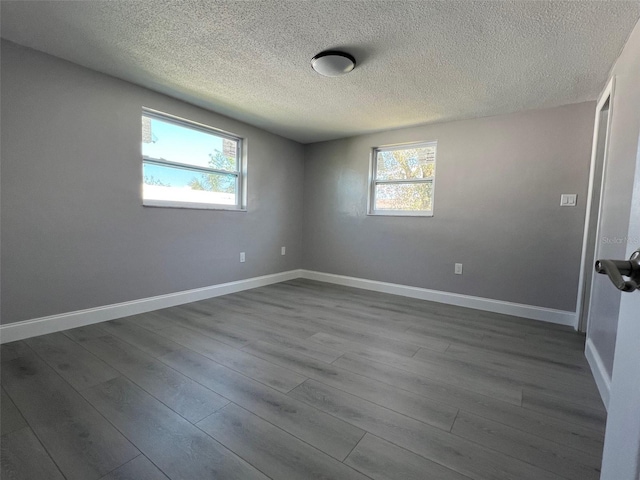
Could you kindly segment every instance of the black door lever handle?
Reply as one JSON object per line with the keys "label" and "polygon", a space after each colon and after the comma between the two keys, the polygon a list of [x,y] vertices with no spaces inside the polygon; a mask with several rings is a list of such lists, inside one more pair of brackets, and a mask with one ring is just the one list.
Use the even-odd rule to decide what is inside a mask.
{"label": "black door lever handle", "polygon": [[[621,291],[630,292],[640,289],[640,248],[633,253],[628,261],[610,260],[596,260],[595,267],[596,272],[602,274],[607,274],[614,285]],[[625,280],[623,276],[629,277],[629,280]]]}

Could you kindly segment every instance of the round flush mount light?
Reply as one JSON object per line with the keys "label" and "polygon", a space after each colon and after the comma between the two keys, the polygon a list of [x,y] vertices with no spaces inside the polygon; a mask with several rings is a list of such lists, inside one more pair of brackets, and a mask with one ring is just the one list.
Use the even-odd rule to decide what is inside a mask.
{"label": "round flush mount light", "polygon": [[318,73],[324,76],[333,77],[339,76],[348,73],[354,69],[356,65],[356,62],[354,57],[346,53],[338,51],[324,51],[313,57],[311,61],[312,68]]}

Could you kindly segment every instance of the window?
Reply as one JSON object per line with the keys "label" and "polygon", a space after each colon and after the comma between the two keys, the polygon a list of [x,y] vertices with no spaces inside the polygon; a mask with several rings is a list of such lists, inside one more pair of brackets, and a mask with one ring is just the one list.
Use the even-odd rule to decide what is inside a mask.
{"label": "window", "polygon": [[369,214],[377,215],[400,215],[433,216],[435,168],[436,154],[436,142],[425,143],[377,148],[373,150],[371,171],[370,202]]}
{"label": "window", "polygon": [[243,190],[242,139],[207,127],[144,109],[142,115],[142,133],[143,205],[152,206],[243,210]]}

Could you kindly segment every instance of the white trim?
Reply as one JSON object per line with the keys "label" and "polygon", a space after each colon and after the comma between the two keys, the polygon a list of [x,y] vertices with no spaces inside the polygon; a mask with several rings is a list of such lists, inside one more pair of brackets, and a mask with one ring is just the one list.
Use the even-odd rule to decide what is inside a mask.
{"label": "white trim", "polygon": [[0,326],[0,344],[51,333],[142,313],[210,298],[281,282],[301,277],[301,270],[291,270],[284,272],[251,278],[184,291],[93,308],[11,323]]}
{"label": "white trim", "polygon": [[393,210],[374,210],[366,214],[372,216],[399,216],[422,217],[433,217],[434,215],[432,210],[427,211],[423,211]]}
{"label": "white trim", "polygon": [[243,137],[233,133],[214,127],[210,125],[191,120],[175,115],[148,107],[142,106],[142,116],[147,116],[166,123],[170,123],[187,128],[197,130],[210,135],[217,136],[231,140],[238,141],[243,139]]}
{"label": "white trim", "polygon": [[601,358],[591,339],[587,339],[585,347],[585,355],[590,367],[605,408],[608,410],[608,406],[609,402],[611,385],[611,378],[608,374]]}
{"label": "white trim", "polygon": [[231,175],[235,175],[237,189],[236,196],[237,202],[232,206],[176,200],[154,199],[146,199],[142,190],[143,205],[153,207],[223,210],[247,211],[247,195],[246,191],[247,183],[247,139],[235,134],[164,112],[143,106],[141,116],[178,126],[184,128],[204,133],[208,135],[236,142],[236,156],[237,170],[232,172],[222,171],[215,169],[154,158],[142,155],[142,166],[146,163],[169,166],[179,168],[196,170],[203,173],[210,172]]}
{"label": "white trim", "polygon": [[[399,181],[383,181],[377,179],[377,152],[386,151],[391,151],[433,146],[436,150],[436,154],[433,161],[429,162],[434,164],[434,169],[437,162],[437,139],[430,141],[425,141],[374,147],[370,150],[369,177],[369,191],[367,203],[367,215],[372,216],[402,216],[425,217],[434,217],[435,195],[435,174],[427,180],[425,179],[410,179]],[[409,184],[422,183],[431,183],[432,191],[432,205],[430,210],[411,211],[391,210],[381,210],[375,209],[376,201],[376,187],[378,183],[405,183]]]}
{"label": "white trim", "polygon": [[577,318],[575,312],[558,310],[428,289],[308,270],[299,269],[194,289],[120,303],[11,323],[0,326],[0,343],[5,343],[124,317],[170,307],[299,278],[309,279],[442,303],[515,316],[564,325],[575,326]]}
{"label": "white trim", "polygon": [[301,270],[301,277],[303,278],[359,288],[380,292],[398,295],[430,301],[521,317],[547,322],[575,327],[577,321],[576,312],[552,309],[485,298],[447,292],[391,283],[307,270]]}
{"label": "white trim", "polygon": [[247,208],[239,208],[236,206],[229,206],[227,207],[220,204],[213,204],[193,202],[156,199],[143,198],[142,205],[146,207],[178,208],[185,209],[200,209],[224,211],[243,212],[247,212]]}
{"label": "white trim", "polygon": [[374,150],[381,151],[391,151],[407,149],[425,147],[433,146],[437,146],[437,140],[432,140],[430,141],[423,141],[403,143],[391,144],[375,147],[374,146]]}
{"label": "white trim", "polygon": [[[588,329],[588,319],[580,326],[580,321],[582,313],[583,293],[585,287],[592,290],[593,282],[587,286],[583,285],[585,278],[585,268],[594,268],[591,259],[586,259],[589,239],[589,227],[595,178],[595,173],[597,158],[597,148],[600,124],[600,113],[608,98],[609,101],[609,107],[607,127],[607,131],[605,135],[605,144],[603,148],[603,163],[600,194],[600,200],[598,208],[601,212],[603,193],[603,188],[606,170],[609,136],[610,131],[613,106],[613,97],[615,82],[614,76],[612,77],[603,91],[598,100],[595,113],[594,130],[593,136],[587,199],[585,217],[585,221],[583,231],[583,238],[576,305],[577,328],[586,332]],[[599,217],[596,226],[596,242],[599,237],[600,220]]]}

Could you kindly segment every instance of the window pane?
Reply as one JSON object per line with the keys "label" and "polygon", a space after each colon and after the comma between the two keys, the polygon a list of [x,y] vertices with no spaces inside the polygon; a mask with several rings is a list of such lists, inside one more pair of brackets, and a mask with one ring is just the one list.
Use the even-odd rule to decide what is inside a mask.
{"label": "window pane", "polygon": [[236,175],[212,173],[206,174],[186,169],[143,163],[143,198],[145,199],[225,205],[237,205],[237,179]]}
{"label": "window pane", "polygon": [[396,184],[379,184],[375,186],[375,210],[425,211],[432,211],[432,205],[433,186],[431,182],[426,182],[422,183]]}
{"label": "window pane", "polygon": [[436,146],[431,144],[430,146],[382,151],[376,151],[376,171],[378,180],[397,180],[426,178],[434,175]]}
{"label": "window pane", "polygon": [[238,142],[212,134],[142,115],[142,152],[143,156],[196,166],[234,172],[238,170],[237,157]]}

